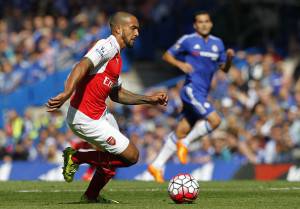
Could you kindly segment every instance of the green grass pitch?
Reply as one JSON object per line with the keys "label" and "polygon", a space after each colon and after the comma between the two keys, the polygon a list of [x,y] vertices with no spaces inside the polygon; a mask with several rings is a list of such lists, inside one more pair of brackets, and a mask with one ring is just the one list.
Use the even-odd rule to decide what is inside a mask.
{"label": "green grass pitch", "polygon": [[200,194],[197,200],[194,204],[178,205],[173,203],[169,198],[167,194],[167,183],[163,184],[159,184],[152,182],[124,181],[113,181],[108,184],[103,192],[104,196],[110,198],[118,200],[122,203],[117,205],[109,204],[79,204],[78,202],[81,195],[87,186],[87,182],[75,182],[71,183],[57,182],[21,181],[13,181],[9,182],[0,182],[0,208],[25,209],[39,209],[43,208],[72,209],[81,208],[85,209],[94,208],[118,208],[122,209],[133,208],[139,209],[150,208],[160,209],[175,208],[179,208],[232,209],[261,209],[273,209],[277,208],[288,209],[300,209],[300,182],[295,183],[283,181],[266,182],[248,181],[210,182],[200,182]]}

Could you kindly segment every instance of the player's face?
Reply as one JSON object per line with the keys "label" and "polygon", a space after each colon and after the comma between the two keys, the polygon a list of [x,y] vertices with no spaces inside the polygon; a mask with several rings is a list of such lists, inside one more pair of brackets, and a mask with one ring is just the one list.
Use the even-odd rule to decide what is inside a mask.
{"label": "player's face", "polygon": [[127,47],[133,47],[135,39],[138,37],[139,33],[139,25],[138,21],[134,16],[130,17],[127,23],[127,24],[124,25],[122,29],[122,38]]}
{"label": "player's face", "polygon": [[211,30],[213,26],[212,22],[209,15],[205,14],[200,14],[202,15],[197,15],[193,26],[197,33],[198,33],[203,36],[207,36],[209,35]]}

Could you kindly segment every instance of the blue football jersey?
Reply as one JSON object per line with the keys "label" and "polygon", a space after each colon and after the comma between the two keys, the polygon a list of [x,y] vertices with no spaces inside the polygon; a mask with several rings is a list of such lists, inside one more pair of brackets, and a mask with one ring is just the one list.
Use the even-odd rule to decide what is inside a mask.
{"label": "blue football jersey", "polygon": [[168,53],[169,53],[175,57],[183,57],[183,60],[193,66],[193,72],[186,75],[186,80],[185,84],[190,86],[199,94],[206,97],[209,91],[213,75],[218,69],[220,64],[225,63],[226,59],[226,55],[224,45],[221,39],[211,35],[210,34],[207,41],[201,36],[197,33],[193,33],[186,35],[182,36],[172,47],[168,49]]}

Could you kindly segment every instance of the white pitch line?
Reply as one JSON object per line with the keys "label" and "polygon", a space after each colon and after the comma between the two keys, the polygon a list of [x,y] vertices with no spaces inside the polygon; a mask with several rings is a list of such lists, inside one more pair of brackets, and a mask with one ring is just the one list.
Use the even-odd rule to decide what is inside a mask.
{"label": "white pitch line", "polygon": [[[199,191],[206,192],[210,191],[209,192],[213,191],[217,192],[222,191],[248,191],[281,191],[296,190],[300,190],[300,187],[276,187],[266,188],[264,187],[243,189],[225,188],[209,188],[201,189],[201,186]],[[140,188],[134,189],[135,188],[127,189],[115,189],[109,188],[111,189],[103,189],[110,192],[154,192],[167,191],[167,188],[164,189],[160,188],[150,188],[138,189]],[[48,192],[52,193],[67,192],[83,192],[86,190],[74,190],[70,189],[62,190],[39,190],[33,189],[35,190],[19,190],[14,192],[25,193],[35,193]]]}
{"label": "white pitch line", "polygon": [[108,189],[108,191],[115,192],[127,192],[125,191],[134,192],[140,192],[145,191],[150,192],[163,191],[165,190],[166,192],[167,188],[166,189],[156,188],[146,188],[144,189]]}
{"label": "white pitch line", "polygon": [[280,190],[300,190],[300,187],[283,187],[281,188],[269,188],[269,190],[277,191]]}
{"label": "white pitch line", "polygon": [[[107,191],[114,192],[141,192],[145,191],[150,192],[164,191],[165,190],[166,192],[166,189],[154,188],[148,188],[144,189],[107,189]],[[60,192],[83,192],[86,190],[19,190],[15,192],[24,193],[34,193],[47,192],[51,192],[55,193]]]}
{"label": "white pitch line", "polygon": [[40,190],[19,190],[15,192],[26,193],[34,193],[43,192]]}
{"label": "white pitch line", "polygon": [[83,192],[86,190],[19,190],[15,192],[24,193],[34,193],[49,192],[57,193],[60,192]]}

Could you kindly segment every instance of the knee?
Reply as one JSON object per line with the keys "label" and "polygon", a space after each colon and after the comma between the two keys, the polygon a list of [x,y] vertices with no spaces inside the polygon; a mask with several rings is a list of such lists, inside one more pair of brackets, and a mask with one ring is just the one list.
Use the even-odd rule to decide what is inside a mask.
{"label": "knee", "polygon": [[215,118],[214,116],[214,119],[209,121],[209,123],[211,127],[213,130],[219,127],[221,123],[221,117],[220,116],[216,116]]}
{"label": "knee", "polygon": [[131,166],[137,163],[139,158],[139,152],[137,148],[134,144],[130,142],[128,146],[120,155],[120,157],[124,160],[122,161],[126,164],[127,168],[129,166]]}
{"label": "knee", "polygon": [[176,129],[175,132],[177,138],[180,139],[186,137],[190,130],[190,126],[183,124],[184,125],[180,124],[179,124]]}
{"label": "knee", "polygon": [[139,151],[137,150],[132,160],[132,164],[136,164],[138,162],[139,158]]}
{"label": "knee", "polygon": [[188,132],[179,129],[178,131],[178,128],[175,132],[176,137],[179,139],[186,137],[187,133]]}
{"label": "knee", "polygon": [[127,160],[128,160],[128,166],[131,166],[137,163],[139,159],[139,152],[136,148],[136,152],[135,150],[131,155]]}

